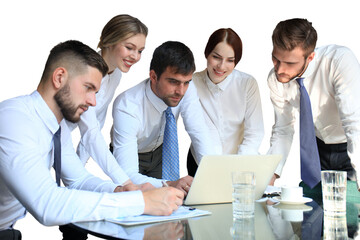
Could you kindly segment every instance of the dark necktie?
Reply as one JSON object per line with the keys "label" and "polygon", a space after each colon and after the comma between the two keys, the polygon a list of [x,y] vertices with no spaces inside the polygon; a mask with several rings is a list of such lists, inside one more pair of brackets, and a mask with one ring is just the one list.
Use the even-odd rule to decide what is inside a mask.
{"label": "dark necktie", "polygon": [[303,78],[297,78],[296,80],[300,87],[300,148],[301,170],[301,177],[304,182],[311,188],[312,188],[320,182],[321,178],[321,171],[319,155],[317,146],[315,133],[313,120],[311,106],[309,96],[303,84]]}
{"label": "dark necktie", "polygon": [[54,164],[53,166],[55,170],[56,176],[56,182],[59,187],[60,185],[61,167],[61,128],[60,126],[58,130],[54,135],[53,139],[54,141]]}
{"label": "dark necktie", "polygon": [[170,107],[169,106],[165,112],[166,118],[166,123],[164,132],[164,136],[162,150],[162,178],[171,181],[175,181],[179,179],[179,153],[178,146],[177,131],[177,127],[175,119]]}

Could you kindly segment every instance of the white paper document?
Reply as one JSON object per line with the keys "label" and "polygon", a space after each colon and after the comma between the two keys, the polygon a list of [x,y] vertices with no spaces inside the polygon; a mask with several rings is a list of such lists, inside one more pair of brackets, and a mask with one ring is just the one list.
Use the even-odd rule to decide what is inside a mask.
{"label": "white paper document", "polygon": [[106,219],[106,221],[128,226],[135,225],[144,224],[167,221],[182,219],[195,217],[212,214],[211,213],[211,212],[194,208],[190,207],[181,206],[169,216],[161,216],[143,215],[127,217],[122,217],[111,219]]}

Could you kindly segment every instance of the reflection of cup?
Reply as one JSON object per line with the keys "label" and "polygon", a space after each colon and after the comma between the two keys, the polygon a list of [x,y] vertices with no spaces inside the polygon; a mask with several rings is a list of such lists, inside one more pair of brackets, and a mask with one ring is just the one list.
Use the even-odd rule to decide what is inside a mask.
{"label": "reflection of cup", "polygon": [[326,214],[335,215],[341,215],[346,214],[346,197],[347,175],[347,171],[322,171],[321,174],[322,187],[323,203],[323,208]]}
{"label": "reflection of cup", "polygon": [[233,221],[233,225],[230,230],[232,238],[235,240],[251,240],[255,239],[255,235],[254,218],[243,218],[241,219],[234,219]]}
{"label": "reflection of cup", "polygon": [[255,196],[255,174],[252,172],[232,172],[232,181],[233,191],[232,195],[233,215],[234,218],[246,218],[254,216]]}
{"label": "reflection of cup", "polygon": [[280,204],[273,207],[281,210],[281,216],[283,220],[291,222],[299,222],[303,221],[303,212],[311,211],[313,208],[310,206],[302,204],[300,205],[284,204]]}
{"label": "reflection of cup", "polygon": [[303,212],[302,210],[290,209],[291,210],[286,209],[282,209],[281,211],[282,219],[287,220],[285,221],[296,222],[301,222],[303,219]]}
{"label": "reflection of cup", "polygon": [[294,187],[284,186],[282,187],[281,188],[281,200],[286,201],[292,202],[296,202],[302,199],[303,197],[303,188],[301,187]]}
{"label": "reflection of cup", "polygon": [[323,239],[339,239],[343,240],[348,239],[348,233],[347,228],[346,215],[330,215],[324,214],[324,230]]}

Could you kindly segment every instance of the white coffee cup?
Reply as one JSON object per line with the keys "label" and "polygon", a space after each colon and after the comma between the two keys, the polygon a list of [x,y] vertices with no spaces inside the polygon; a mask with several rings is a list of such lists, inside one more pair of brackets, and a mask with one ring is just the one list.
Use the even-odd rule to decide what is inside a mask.
{"label": "white coffee cup", "polygon": [[288,186],[284,186],[282,187],[281,188],[281,200],[286,201],[290,201],[295,202],[300,201],[303,197],[303,188],[301,187]]}

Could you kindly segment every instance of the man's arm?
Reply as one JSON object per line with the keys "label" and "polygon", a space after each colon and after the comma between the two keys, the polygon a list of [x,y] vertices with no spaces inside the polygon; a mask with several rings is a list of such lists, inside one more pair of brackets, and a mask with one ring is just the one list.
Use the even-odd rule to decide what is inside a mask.
{"label": "man's arm", "polygon": [[[60,225],[75,221],[103,220],[106,217],[115,217],[142,214],[144,209],[144,200],[140,191],[123,193],[122,195],[92,192],[91,183],[96,191],[107,190],[111,193],[117,186],[110,182],[101,184],[101,180],[94,177],[90,177],[87,173],[82,176],[85,171],[79,160],[72,162],[73,158],[67,160],[68,152],[62,156],[62,177],[72,185],[80,189],[86,189],[90,191],[81,191],[57,186],[53,178],[50,173],[51,161],[51,148],[52,135],[48,133],[47,129],[41,133],[33,125],[33,119],[23,114],[17,108],[13,110],[0,111],[0,146],[0,178],[5,184],[8,189],[25,208],[41,223],[45,225]],[[61,147],[67,152],[66,145]],[[100,186],[95,186],[96,183],[100,183]],[[74,151],[72,156],[77,156]]]}
{"label": "man's arm", "polygon": [[270,148],[267,154],[281,154],[283,157],[275,171],[275,174],[273,180],[277,177],[281,175],[282,170],[288,156],[292,142],[293,138],[294,131],[295,115],[293,106],[283,98],[283,84],[277,82],[275,75],[272,70],[269,75],[268,81],[268,85],[270,89],[270,96],[274,109],[275,118],[275,122],[272,128],[272,135],[270,141]]}
{"label": "man's arm", "polygon": [[139,166],[138,149],[137,136],[138,132],[142,130],[142,124],[139,118],[133,113],[127,112],[127,110],[131,111],[137,108],[135,104],[131,106],[131,103],[127,103],[127,109],[120,108],[119,103],[120,99],[118,98],[114,101],[113,112],[113,116],[114,122],[113,127],[113,143],[114,151],[113,153],[115,158],[119,164],[126,173],[135,184],[141,184],[147,182],[151,183],[155,187],[162,187],[162,181],[139,173]]}
{"label": "man's arm", "polygon": [[[81,119],[78,123],[81,135],[81,138],[79,148],[83,147],[98,164],[107,175],[112,179],[114,183],[123,184],[130,179],[119,165],[114,157],[109,150],[109,148],[100,130],[100,127],[96,117],[95,107],[89,107],[88,111],[87,111],[81,115]],[[87,159],[82,159],[84,166]]]}
{"label": "man's arm", "polygon": [[358,189],[360,192],[360,176],[358,172],[360,167],[360,104],[356,104],[360,102],[360,66],[354,54],[348,48],[343,48],[343,54],[333,62],[336,69],[334,72],[333,83],[335,94],[335,99],[344,131],[347,139],[348,154],[351,160],[352,165],[356,171],[356,180],[358,185]]}

